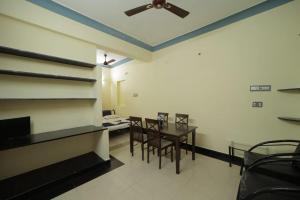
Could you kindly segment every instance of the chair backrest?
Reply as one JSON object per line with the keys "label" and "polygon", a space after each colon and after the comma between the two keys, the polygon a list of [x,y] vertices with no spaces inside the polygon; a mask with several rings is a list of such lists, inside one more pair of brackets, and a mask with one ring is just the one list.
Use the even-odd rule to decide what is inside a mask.
{"label": "chair backrest", "polygon": [[161,118],[163,121],[164,125],[168,125],[168,115],[170,114],[162,112],[158,112],[158,115],[157,116]]}
{"label": "chair backrest", "polygon": [[143,126],[142,119],[141,117],[137,117],[131,116],[129,117],[130,125],[130,132],[131,134],[138,133],[142,134],[143,136]]}
{"label": "chair backrest", "polygon": [[182,114],[176,113],[175,118],[175,122],[176,128],[186,128],[188,127],[189,115],[187,114]]}
{"label": "chair backrest", "polygon": [[160,138],[160,128],[158,120],[152,119],[145,118],[147,119],[145,119],[146,123],[146,127],[148,138],[148,140],[159,138]]}
{"label": "chair backrest", "polygon": [[[300,171],[300,162],[298,161],[293,161],[293,167],[298,170]],[[300,143],[299,143],[295,151],[295,153],[300,153]],[[297,156],[293,156],[295,157],[293,158],[300,159],[300,156],[299,155],[295,155]]]}

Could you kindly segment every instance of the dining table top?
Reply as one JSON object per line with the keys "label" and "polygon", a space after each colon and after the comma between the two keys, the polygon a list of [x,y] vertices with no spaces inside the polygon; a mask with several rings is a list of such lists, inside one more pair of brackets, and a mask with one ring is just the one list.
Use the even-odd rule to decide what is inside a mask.
{"label": "dining table top", "polygon": [[194,126],[180,127],[174,123],[168,123],[168,125],[164,125],[160,130],[161,133],[165,135],[176,137],[180,137],[186,135],[191,132],[198,128],[199,127]]}

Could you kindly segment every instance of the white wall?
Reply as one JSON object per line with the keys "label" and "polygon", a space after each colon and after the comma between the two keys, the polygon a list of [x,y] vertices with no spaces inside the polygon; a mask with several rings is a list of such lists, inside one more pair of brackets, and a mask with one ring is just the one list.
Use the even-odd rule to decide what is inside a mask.
{"label": "white wall", "polygon": [[[300,95],[283,93],[276,91],[280,88],[293,87],[299,86],[300,62],[300,39],[299,35],[300,1],[294,1],[282,6],[186,41],[154,53],[152,62],[147,63],[135,60],[113,69],[112,74],[113,86],[119,80],[127,80],[126,106],[118,107],[118,112],[124,115],[135,115],[145,117],[155,117],[158,111],[169,112],[172,117],[176,113],[188,113],[192,119],[191,123],[199,127],[197,131],[197,145],[221,152],[227,152],[227,145],[230,140],[248,144],[252,144],[266,140],[284,138],[300,138],[299,129],[300,125],[278,120],[277,116],[300,116]],[[250,84],[272,84],[272,92],[249,92]],[[251,108],[251,101],[264,101],[264,108]],[[112,103],[116,106],[115,90],[112,94]],[[138,93],[138,97],[133,97],[133,93]]]}

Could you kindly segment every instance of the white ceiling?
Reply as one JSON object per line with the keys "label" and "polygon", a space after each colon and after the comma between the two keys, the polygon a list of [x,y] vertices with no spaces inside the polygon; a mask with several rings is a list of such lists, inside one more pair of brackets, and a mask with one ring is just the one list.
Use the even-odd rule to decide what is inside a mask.
{"label": "white ceiling", "polygon": [[164,9],[151,9],[131,17],[127,17],[124,13],[124,11],[146,4],[150,3],[152,0],[52,0],[68,8],[76,11],[86,16],[128,35],[133,37],[150,45],[154,46],[184,34],[200,28],[209,24],[246,9],[264,1],[265,0],[169,0],[169,2],[178,6],[190,12],[190,13],[186,18],[182,19],[175,15]]}
{"label": "white ceiling", "polygon": [[96,63],[100,65],[102,65],[104,63],[105,59],[104,54],[107,54],[107,61],[111,60],[112,59],[113,59],[117,60],[109,65],[112,65],[126,58],[126,57],[106,51],[99,49],[97,49],[96,60],[97,60]]}

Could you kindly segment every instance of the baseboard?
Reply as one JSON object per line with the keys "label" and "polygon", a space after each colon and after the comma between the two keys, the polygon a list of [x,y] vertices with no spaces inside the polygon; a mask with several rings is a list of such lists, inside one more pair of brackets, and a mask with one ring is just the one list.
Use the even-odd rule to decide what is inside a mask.
{"label": "baseboard", "polygon": [[[227,162],[229,162],[229,155],[227,154],[216,151],[201,147],[197,146],[195,146],[195,151],[196,153],[204,155],[210,157]],[[243,161],[243,159],[239,157],[235,156],[234,157],[232,161],[232,164],[240,166]],[[193,145],[189,144],[182,143],[182,147],[185,148],[187,148],[190,152],[191,150]]]}

